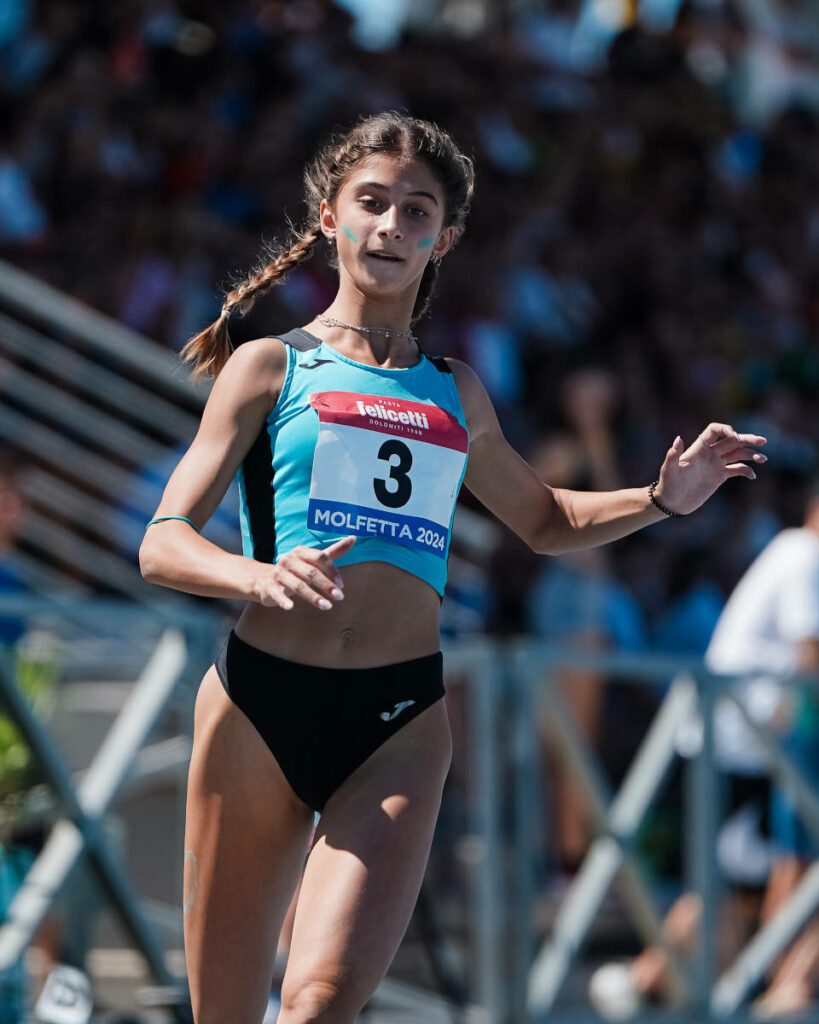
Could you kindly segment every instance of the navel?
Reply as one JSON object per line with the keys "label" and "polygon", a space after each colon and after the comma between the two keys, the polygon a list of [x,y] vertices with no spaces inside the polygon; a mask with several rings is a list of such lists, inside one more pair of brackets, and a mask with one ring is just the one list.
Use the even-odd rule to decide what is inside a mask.
{"label": "navel", "polygon": [[345,647],[351,646],[355,638],[355,631],[351,628],[346,628],[341,632],[342,644]]}

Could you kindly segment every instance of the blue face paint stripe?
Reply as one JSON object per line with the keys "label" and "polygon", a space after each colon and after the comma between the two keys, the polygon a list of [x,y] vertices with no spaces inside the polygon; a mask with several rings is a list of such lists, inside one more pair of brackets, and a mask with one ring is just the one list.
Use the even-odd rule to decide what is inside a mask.
{"label": "blue face paint stripe", "polygon": [[417,245],[417,248],[422,249],[431,248],[434,244],[435,240],[434,236],[429,236],[431,237],[420,239]]}
{"label": "blue face paint stripe", "polygon": [[359,243],[359,239],[355,235],[346,225],[342,225],[342,229],[346,236],[351,239],[355,243]]}

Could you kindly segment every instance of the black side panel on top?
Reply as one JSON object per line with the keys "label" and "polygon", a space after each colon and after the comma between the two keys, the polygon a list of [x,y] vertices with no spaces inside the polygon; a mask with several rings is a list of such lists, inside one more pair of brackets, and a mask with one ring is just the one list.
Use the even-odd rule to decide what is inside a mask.
{"label": "black side panel on top", "polygon": [[[242,462],[250,531],[253,544],[253,556],[257,561],[273,563],[275,556],[275,495],[273,483],[274,476],[270,438],[265,424]],[[318,346],[320,340],[298,328],[283,335],[272,335],[298,351],[307,351]]]}
{"label": "black side panel on top", "polygon": [[[275,337],[299,351],[308,351],[317,347],[321,343],[320,339],[301,328],[296,328],[282,335],[272,335],[267,337]],[[444,358],[440,356],[427,356],[427,358],[439,372],[452,374],[452,370]]]}
{"label": "black side panel on top", "polygon": [[299,327],[281,335],[272,335],[267,337],[277,338],[298,351],[307,351],[317,347],[321,343],[319,339]]}
{"label": "black side panel on top", "polygon": [[440,372],[452,374],[452,369],[442,356],[427,356],[427,358]]}
{"label": "black side panel on top", "polygon": [[253,556],[257,561],[273,563],[275,556],[275,518],[272,455],[270,440],[265,424],[242,462],[250,531],[253,543]]}

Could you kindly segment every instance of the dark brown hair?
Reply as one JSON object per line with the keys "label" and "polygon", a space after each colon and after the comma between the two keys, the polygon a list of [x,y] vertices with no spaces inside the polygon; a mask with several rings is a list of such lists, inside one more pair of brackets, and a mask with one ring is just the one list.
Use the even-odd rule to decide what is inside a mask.
{"label": "dark brown hair", "polygon": [[[193,376],[217,376],[233,350],[228,331],[229,316],[236,311],[242,316],[249,311],[258,295],[280,282],[290,270],[311,258],[322,235],[319,220],[319,209],[322,198],[332,204],[349,174],[362,159],[374,154],[387,153],[406,161],[421,157],[444,189],[445,202],[444,227],[455,226],[454,244],[463,233],[474,187],[474,170],[472,160],[460,151],[451,137],[433,123],[391,111],[363,118],[348,131],[334,135],[307,166],[304,175],[305,199],[308,212],[301,228],[289,223],[289,234],[283,245],[265,247],[262,257],[244,280],[234,281],[226,295],[220,317],[186,343],[180,354],[182,359],[193,364]],[[437,278],[438,264],[430,259],[423,274],[411,319],[414,325],[427,311]],[[330,265],[337,268],[337,255],[334,250],[329,257]]]}

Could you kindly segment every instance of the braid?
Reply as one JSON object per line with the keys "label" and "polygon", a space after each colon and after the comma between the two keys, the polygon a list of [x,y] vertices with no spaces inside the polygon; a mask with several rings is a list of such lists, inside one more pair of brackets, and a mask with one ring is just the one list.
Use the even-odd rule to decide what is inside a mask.
{"label": "braid", "polygon": [[411,317],[412,326],[427,313],[435,292],[440,264],[437,260],[431,259],[426,266],[419,287]]}
{"label": "braid", "polygon": [[228,330],[229,318],[236,309],[242,316],[250,311],[257,297],[267,289],[279,283],[296,266],[310,259],[321,233],[317,226],[308,226],[298,233],[291,228],[291,241],[289,247],[277,251],[267,249],[265,255],[246,279],[234,285],[227,295],[218,319],[187,342],[180,352],[182,360],[193,364],[192,374],[194,378],[208,376],[215,378],[224,366],[234,349]]}
{"label": "braid", "polygon": [[[463,233],[474,189],[474,167],[471,159],[459,150],[452,138],[435,124],[392,111],[364,117],[351,128],[334,134],[307,165],[304,174],[304,197],[307,208],[306,227],[297,232],[291,224],[289,242],[284,248],[266,251],[263,257],[246,279],[231,284],[218,319],[185,344],[180,357],[193,364],[192,376],[209,375],[215,377],[225,365],[233,350],[228,330],[229,318],[235,310],[242,316],[249,311],[258,295],[283,280],[290,270],[311,258],[322,235],[319,216],[322,199],[332,206],[351,171],[363,160],[375,154],[390,154],[403,161],[419,158],[425,162],[443,188],[445,201],[444,226],[455,228],[450,250]],[[426,314],[435,289],[439,268],[437,262],[430,259],[422,276],[411,319],[413,324]],[[328,254],[328,264],[338,270],[338,255],[332,246]]]}
{"label": "braid", "polygon": [[308,227],[295,237],[289,248],[275,254],[268,251],[268,260],[262,259],[247,278],[231,290],[227,295],[223,310],[228,316],[237,308],[243,316],[249,311],[258,295],[279,282],[294,267],[312,258],[315,244],[322,237],[318,227]]}

